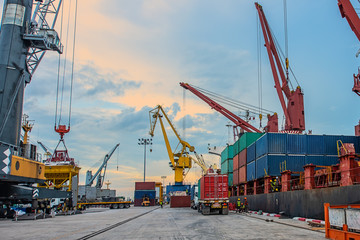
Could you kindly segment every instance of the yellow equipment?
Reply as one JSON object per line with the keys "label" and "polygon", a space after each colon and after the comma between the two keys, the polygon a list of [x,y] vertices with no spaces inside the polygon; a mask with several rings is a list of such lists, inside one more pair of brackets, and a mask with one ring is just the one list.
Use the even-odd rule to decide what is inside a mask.
{"label": "yellow equipment", "polygon": [[142,200],[141,206],[150,206],[150,201],[148,197],[143,197],[143,202]]}
{"label": "yellow equipment", "polygon": [[[158,119],[159,119],[166,146],[170,161],[170,166],[175,172],[175,184],[182,184],[184,179],[186,175],[185,170],[186,169],[190,170],[192,166],[192,160],[200,166],[205,173],[208,169],[206,166],[205,161],[196,154],[194,146],[192,146],[187,142],[181,139],[178,133],[170,120],[164,110],[160,105],[158,105],[149,112],[150,122],[150,130],[149,134],[153,137],[156,124]],[[162,117],[166,117],[165,118],[176,136],[179,142],[177,146],[180,146],[181,149],[178,151],[172,151],[163,122]],[[189,152],[194,152],[196,157],[195,158],[189,155]]]}

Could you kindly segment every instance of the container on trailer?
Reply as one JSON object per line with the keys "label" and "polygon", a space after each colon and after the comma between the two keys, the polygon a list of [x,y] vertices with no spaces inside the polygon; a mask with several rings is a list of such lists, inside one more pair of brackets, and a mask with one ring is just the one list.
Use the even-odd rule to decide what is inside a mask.
{"label": "container on trailer", "polygon": [[252,143],[252,144],[248,146],[247,151],[247,155],[246,159],[247,163],[249,163],[256,160],[256,142]]}
{"label": "container on trailer", "polygon": [[237,170],[234,170],[233,175],[233,185],[239,185],[239,169],[235,169]]}
{"label": "container on trailer", "polygon": [[[252,162],[247,164],[246,169],[246,179],[247,181],[251,181],[256,179],[256,161],[254,161]],[[241,180],[241,172],[239,172],[240,178]]]}
{"label": "container on trailer", "polygon": [[281,133],[266,133],[256,141],[256,157],[257,159],[262,156],[266,154],[286,154],[287,152],[287,134]]}
{"label": "container on trailer", "polygon": [[239,154],[238,154],[234,156],[233,161],[233,171],[234,171],[239,168]]}
{"label": "container on trailer", "polygon": [[245,165],[239,169],[239,183],[243,183],[247,181],[247,165]]}
{"label": "container on trailer", "polygon": [[224,174],[209,174],[205,175],[200,179],[201,183],[201,188],[199,189],[200,193],[200,199],[203,200],[211,200],[224,199],[228,199],[228,176]]}
{"label": "container on trailer", "polygon": [[239,155],[239,167],[241,167],[245,165],[246,165],[247,161],[247,150],[246,148],[242,150]]}
{"label": "container on trailer", "polygon": [[190,190],[191,186],[192,185],[167,185],[166,188],[166,195],[168,195],[168,197],[171,193],[176,192],[185,192],[190,193],[191,189]]}
{"label": "container on trailer", "polygon": [[171,196],[170,199],[170,208],[175,208],[190,207],[191,205],[191,196]]}
{"label": "container on trailer", "polygon": [[135,190],[155,190],[155,182],[135,182]]}
{"label": "container on trailer", "polygon": [[256,133],[246,132],[248,133],[244,133],[240,138],[239,151],[240,152],[242,151],[253,143],[263,135],[265,134],[261,133]]}
{"label": "container on trailer", "polygon": [[287,154],[292,154],[305,155],[307,152],[307,146],[306,142],[307,140],[307,135],[299,134],[287,134]]}

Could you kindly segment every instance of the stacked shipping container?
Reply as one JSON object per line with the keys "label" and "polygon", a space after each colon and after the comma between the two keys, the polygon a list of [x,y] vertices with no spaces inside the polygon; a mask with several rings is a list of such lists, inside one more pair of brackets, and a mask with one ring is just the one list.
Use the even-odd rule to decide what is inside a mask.
{"label": "stacked shipping container", "polygon": [[234,145],[229,145],[222,151],[221,156],[221,174],[227,174],[228,176],[228,185],[231,186],[233,185],[233,165],[234,149]]}
{"label": "stacked shipping container", "polygon": [[234,179],[233,181],[235,186],[239,184],[247,181],[247,163],[248,147],[252,144],[260,137],[264,134],[262,133],[244,133],[239,139],[239,140],[235,142],[234,147],[233,169],[234,175],[233,173]]}
{"label": "stacked shipping container", "polygon": [[340,140],[344,143],[353,143],[355,147],[356,152],[360,153],[360,137],[350,136],[318,135],[305,135],[297,134],[275,133],[267,133],[247,148],[246,180],[251,181],[265,176],[265,174],[272,176],[279,176],[283,170],[290,170],[294,172],[304,171],[303,166],[309,164],[328,166],[333,165],[338,163],[337,150],[337,140]]}
{"label": "stacked shipping container", "polygon": [[155,186],[155,182],[135,182],[134,202],[134,206],[141,206],[144,197],[148,197],[150,201],[150,206],[154,206],[155,204],[156,193]]}

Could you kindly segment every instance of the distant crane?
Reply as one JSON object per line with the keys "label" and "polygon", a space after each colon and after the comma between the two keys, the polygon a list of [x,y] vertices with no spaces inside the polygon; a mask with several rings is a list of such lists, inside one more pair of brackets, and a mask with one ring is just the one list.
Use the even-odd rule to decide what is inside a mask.
{"label": "distant crane", "polygon": [[[290,83],[288,73],[289,66],[289,62],[287,56],[285,60],[285,69],[283,69],[283,64],[280,60],[276,45],[262,7],[259,3],[255,3],[262,29],[266,47],[274,79],[275,85],[276,90],[285,116],[285,131],[301,133],[305,130],[304,103],[303,99],[303,95],[304,95],[300,86],[297,86],[295,90],[290,90],[289,83]],[[285,102],[285,97],[287,100],[287,105]]]}
{"label": "distant crane", "polygon": [[86,176],[86,182],[85,186],[91,186],[93,183],[95,179],[97,179],[97,183],[96,183],[95,187],[99,189],[103,186],[105,176],[107,165],[108,162],[115,151],[119,146],[121,144],[116,144],[114,148],[107,154],[105,156],[102,164],[94,175],[92,175],[92,171],[90,170],[87,171]]}

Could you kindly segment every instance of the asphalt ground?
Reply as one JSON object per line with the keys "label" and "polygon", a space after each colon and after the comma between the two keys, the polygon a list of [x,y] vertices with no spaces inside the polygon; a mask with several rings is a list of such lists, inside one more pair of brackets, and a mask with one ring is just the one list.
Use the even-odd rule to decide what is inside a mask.
{"label": "asphalt ground", "polygon": [[305,222],[298,221],[291,219],[281,219],[273,217],[260,216],[255,214],[230,212],[229,215],[217,215],[203,216],[195,210],[188,208],[170,208],[166,206],[162,209],[158,207],[132,207],[128,209],[111,209],[100,208],[88,209],[81,214],[36,220],[17,221],[7,220],[0,220],[0,239],[12,240],[19,239],[37,240],[42,239],[56,240],[63,239],[139,239],[293,239],[325,239],[325,235],[323,230],[316,230]]}

